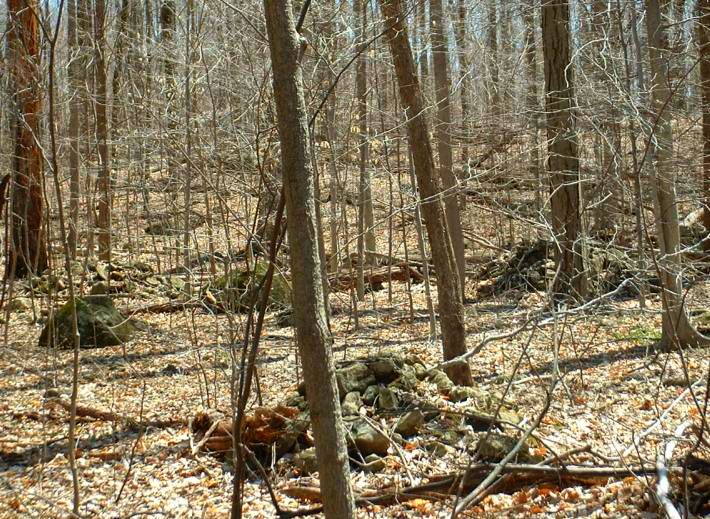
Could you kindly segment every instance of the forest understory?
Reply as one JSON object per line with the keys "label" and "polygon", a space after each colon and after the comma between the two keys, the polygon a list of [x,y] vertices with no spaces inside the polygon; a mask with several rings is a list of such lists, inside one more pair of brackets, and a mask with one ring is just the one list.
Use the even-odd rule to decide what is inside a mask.
{"label": "forest understory", "polygon": [[[473,423],[465,418],[472,400],[457,401],[426,377],[418,381],[417,392],[434,409],[444,410],[409,437],[394,437],[392,417],[407,412],[406,404],[384,416],[367,406],[359,410],[380,425],[392,442],[375,470],[362,469],[355,456],[351,472],[354,491],[361,496],[380,496],[437,481],[465,470],[468,464],[486,462],[475,454],[477,444],[489,431],[517,438],[537,420],[527,448],[537,463],[557,457],[576,467],[614,467],[630,471],[624,475],[551,480],[524,473],[508,477],[508,487],[486,496],[464,517],[655,517],[660,513],[656,499],[656,460],[671,440],[678,442],[668,461],[672,499],[683,502],[682,468],[687,452],[708,463],[707,429],[702,433],[701,416],[705,411],[710,356],[706,348],[667,353],[653,349],[660,334],[660,296],[652,290],[642,311],[633,291],[618,291],[579,310],[549,312],[547,293],[521,285],[487,291],[501,275],[500,264],[515,254],[469,244],[466,318],[468,349],[484,345],[470,360],[476,391],[504,398],[507,424]],[[122,518],[154,514],[167,517],[226,517],[230,511],[234,469],[228,459],[198,448],[189,423],[203,410],[218,410],[229,416],[233,358],[239,362],[245,315],[214,312],[203,304],[185,305],[200,298],[200,267],[190,271],[173,267],[181,237],[148,234],[149,219],[143,219],[134,236],[118,240],[112,269],[98,261],[76,282],[79,293],[108,280],[116,306],[138,328],[130,343],[81,351],[78,425],[76,451],[84,515]],[[0,481],[0,517],[67,517],[71,509],[72,486],[66,451],[68,411],[73,351],[38,347],[38,338],[47,316],[46,291],[58,282],[45,277],[34,282],[15,281],[15,302],[3,327],[7,343],[0,361]],[[441,363],[439,340],[431,336],[424,283],[407,284],[387,281],[360,301],[356,327],[349,290],[330,293],[335,360],[339,363],[368,358],[415,358],[429,369]],[[317,507],[318,478],[295,464],[293,452],[266,464],[263,474],[252,467],[245,482],[244,517],[277,516],[264,479],[265,474],[283,512]],[[253,397],[247,410],[281,405],[302,380],[292,328],[283,325],[279,311],[268,311],[257,358],[259,398]],[[450,515],[457,488],[441,488],[418,497],[396,498],[357,509],[360,517],[442,517]],[[708,466],[689,472],[687,494],[700,514],[707,510]],[[710,308],[710,287],[702,279],[693,285],[685,304],[695,311]],[[477,236],[491,244],[500,239],[500,229],[478,223]],[[468,223],[484,221],[484,209],[471,209]],[[207,249],[204,227],[194,233],[201,251]],[[390,241],[382,227],[377,231],[378,247]],[[416,250],[415,232],[408,226],[409,251]],[[67,291],[60,285],[52,297],[61,303]],[[157,208],[169,193],[152,193]],[[215,250],[227,250],[223,237],[217,238]],[[127,200],[115,214],[136,208]],[[110,414],[81,413],[81,406]],[[386,220],[386,207],[380,206],[377,217]],[[239,196],[234,196],[229,207],[240,207]],[[507,232],[525,234],[512,223]],[[197,203],[193,208],[198,215],[205,208]],[[159,250],[161,272],[154,251]],[[648,473],[633,472],[643,466]]]}

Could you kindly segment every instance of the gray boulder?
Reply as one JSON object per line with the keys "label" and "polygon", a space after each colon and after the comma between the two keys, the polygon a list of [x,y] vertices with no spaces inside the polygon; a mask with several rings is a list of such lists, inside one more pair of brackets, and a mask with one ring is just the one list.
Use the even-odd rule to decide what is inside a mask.
{"label": "gray boulder", "polygon": [[[80,345],[88,348],[118,345],[128,342],[135,330],[134,325],[115,308],[111,299],[104,295],[94,295],[76,299],[76,309],[78,329],[80,337]],[[71,349],[74,344],[72,333],[72,315],[74,306],[70,300],[53,314],[47,322],[39,338],[39,346],[56,347],[62,349]]]}

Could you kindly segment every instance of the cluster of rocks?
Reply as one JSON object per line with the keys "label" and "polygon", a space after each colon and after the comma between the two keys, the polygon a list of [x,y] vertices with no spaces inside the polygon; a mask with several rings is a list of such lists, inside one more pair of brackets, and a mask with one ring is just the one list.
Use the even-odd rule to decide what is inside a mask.
{"label": "cluster of rocks", "polygon": [[[501,428],[504,422],[517,422],[513,408],[498,397],[472,387],[456,386],[442,370],[428,369],[419,359],[387,356],[367,358],[342,365],[335,372],[341,401],[341,410],[346,428],[350,455],[354,465],[361,470],[375,472],[385,468],[387,456],[417,436],[420,447],[432,455],[441,456],[453,453],[455,449],[476,450],[480,459],[500,460],[518,442],[516,438],[490,431]],[[294,440],[292,452],[285,454],[285,460],[292,463],[302,475],[317,471],[315,448]],[[303,383],[295,393],[288,396],[282,405],[298,408],[300,412],[298,420],[302,427],[309,422],[305,390]],[[459,403],[455,411],[448,413],[443,407],[446,403]],[[521,460],[528,456],[528,447],[524,446],[519,455]],[[474,431],[489,431],[479,436]],[[436,394],[440,395],[442,402],[436,402]]]}
{"label": "cluster of rocks", "polygon": [[[532,243],[523,242],[484,266],[476,275],[479,281],[478,294],[483,297],[492,296],[513,290],[525,292],[545,291],[549,282],[553,279],[555,274],[554,255],[554,244],[545,240],[538,240]],[[588,261],[590,288],[592,292],[598,294],[605,293],[618,287],[624,280],[638,275],[638,268],[633,258],[629,256],[628,251],[599,242],[590,239],[586,244]],[[653,284],[653,280],[649,278],[648,283]]]}

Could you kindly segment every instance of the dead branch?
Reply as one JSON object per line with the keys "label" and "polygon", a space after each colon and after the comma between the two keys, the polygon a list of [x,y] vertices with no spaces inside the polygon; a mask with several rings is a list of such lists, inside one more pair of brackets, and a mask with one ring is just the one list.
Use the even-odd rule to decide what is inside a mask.
{"label": "dead branch", "polygon": [[[501,472],[509,477],[502,478],[496,485],[496,491],[502,493],[513,493],[525,487],[553,482],[561,486],[589,486],[607,483],[608,478],[620,478],[655,473],[656,468],[652,466],[615,467],[611,466],[596,467],[592,466],[576,466],[556,467],[544,465],[516,464],[509,464],[502,467]],[[498,465],[494,463],[473,464],[466,472],[431,477],[430,483],[397,489],[389,489],[379,493],[362,494],[355,500],[358,506],[375,505],[391,505],[405,501],[424,497],[434,499],[444,495],[454,495],[462,483],[464,489],[472,489],[478,486]],[[320,488],[311,486],[305,487],[289,486],[280,490],[287,496],[314,502],[320,502]],[[322,512],[322,506],[308,509],[288,512],[284,511],[280,517],[292,517],[312,515]]]}
{"label": "dead branch", "polygon": [[[77,405],[76,410],[76,417],[91,418],[96,420],[107,421],[124,424],[129,429],[137,430],[149,427],[164,428],[181,427],[187,425],[187,421],[183,419],[151,420],[144,421],[112,412],[82,405]],[[50,396],[45,402],[45,406],[59,406],[69,413],[71,409],[71,404],[69,400],[58,396]]]}

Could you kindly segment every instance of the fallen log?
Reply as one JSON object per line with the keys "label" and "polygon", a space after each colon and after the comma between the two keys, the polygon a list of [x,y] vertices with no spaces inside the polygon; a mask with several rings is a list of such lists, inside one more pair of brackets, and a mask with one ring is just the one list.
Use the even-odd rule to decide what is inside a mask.
{"label": "fallen log", "polygon": [[[88,406],[76,404],[76,416],[82,418],[91,418],[96,420],[113,422],[123,424],[129,429],[142,429],[148,427],[164,428],[181,427],[187,425],[187,421],[183,419],[149,420],[141,420],[116,413]],[[66,412],[71,412],[71,403],[68,399],[60,397],[53,391],[49,391],[45,402],[45,406],[57,406],[63,408]]]}
{"label": "fallen log", "polygon": [[[607,483],[608,478],[621,478],[655,473],[656,468],[651,466],[616,467],[610,466],[574,466],[556,467],[547,465],[509,464],[502,468],[503,477],[497,482],[492,490],[498,493],[513,493],[528,486],[555,483],[561,487],[582,485],[589,486]],[[406,501],[423,498],[437,499],[456,494],[461,486],[464,492],[474,488],[498,465],[494,463],[483,463],[473,465],[463,473],[446,474],[432,477],[430,483],[397,489],[388,489],[382,492],[360,494],[356,499],[356,506],[379,505],[392,505]],[[280,490],[287,496],[316,502],[320,501],[320,491],[318,487],[289,486]],[[278,517],[286,518],[318,514],[322,512],[322,506],[292,511],[282,511]]]}
{"label": "fallen log", "polygon": [[[405,263],[402,263],[397,265],[372,268],[367,267],[364,276],[365,285],[376,289],[382,286],[382,284],[390,281],[405,282],[409,280],[415,283],[423,282],[424,278],[422,274]],[[329,282],[332,290],[337,291],[346,291],[355,287],[357,282],[357,274],[346,271],[341,272],[334,276],[329,277]]]}

